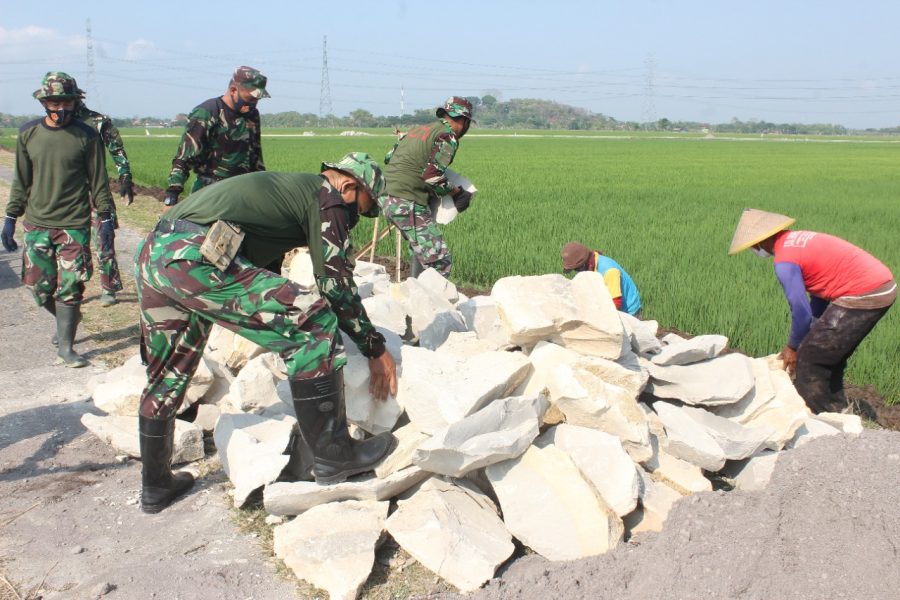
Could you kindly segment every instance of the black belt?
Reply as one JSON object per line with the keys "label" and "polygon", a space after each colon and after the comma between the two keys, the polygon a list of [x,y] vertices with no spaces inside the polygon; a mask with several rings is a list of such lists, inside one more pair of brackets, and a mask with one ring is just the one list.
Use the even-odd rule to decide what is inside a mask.
{"label": "black belt", "polygon": [[210,227],[201,225],[185,220],[168,221],[162,218],[157,224],[154,231],[158,233],[197,233],[206,234]]}

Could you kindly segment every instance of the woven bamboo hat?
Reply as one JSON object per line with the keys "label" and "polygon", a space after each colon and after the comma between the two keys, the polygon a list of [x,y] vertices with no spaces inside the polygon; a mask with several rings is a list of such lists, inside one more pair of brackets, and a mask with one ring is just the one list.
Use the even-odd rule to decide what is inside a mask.
{"label": "woven bamboo hat", "polygon": [[728,254],[733,255],[747,249],[756,244],[785,229],[795,222],[794,218],[779,214],[760,210],[747,208],[743,210],[731,243]]}

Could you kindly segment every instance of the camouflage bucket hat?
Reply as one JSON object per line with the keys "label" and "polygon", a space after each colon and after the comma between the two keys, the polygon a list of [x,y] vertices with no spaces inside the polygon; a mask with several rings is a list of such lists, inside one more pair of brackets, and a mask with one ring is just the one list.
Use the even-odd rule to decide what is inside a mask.
{"label": "camouflage bucket hat", "polygon": [[78,88],[76,81],[73,77],[63,72],[55,72],[51,71],[46,73],[41,83],[41,87],[32,94],[34,98],[40,100],[51,98],[58,98],[73,99],[84,98],[85,92]]}
{"label": "camouflage bucket hat", "polygon": [[462,97],[456,96],[452,96],[446,100],[443,106],[436,109],[436,115],[440,117],[447,115],[451,117],[464,117],[474,122],[472,117],[473,109],[470,101]]}
{"label": "camouflage bucket hat", "polygon": [[320,171],[330,168],[344,172],[352,176],[359,184],[363,186],[374,201],[383,193],[385,183],[381,168],[369,154],[362,152],[350,152],[337,162],[323,162]]}
{"label": "camouflage bucket hat", "polygon": [[258,70],[248,66],[240,66],[234,72],[232,79],[236,84],[248,90],[254,98],[267,98],[271,96],[266,90],[267,78]]}

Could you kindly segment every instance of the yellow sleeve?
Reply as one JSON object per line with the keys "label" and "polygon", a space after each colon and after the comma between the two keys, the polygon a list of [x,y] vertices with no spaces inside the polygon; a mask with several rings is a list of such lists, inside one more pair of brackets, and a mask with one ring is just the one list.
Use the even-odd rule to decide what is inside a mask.
{"label": "yellow sleeve", "polygon": [[613,300],[622,296],[621,285],[621,274],[619,270],[612,267],[603,274],[604,281],[609,291],[611,297]]}

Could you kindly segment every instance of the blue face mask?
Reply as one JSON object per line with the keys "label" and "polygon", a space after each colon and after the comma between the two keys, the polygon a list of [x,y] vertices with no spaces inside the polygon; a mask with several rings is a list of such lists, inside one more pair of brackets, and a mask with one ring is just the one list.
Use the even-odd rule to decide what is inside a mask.
{"label": "blue face mask", "polygon": [[[248,114],[256,107],[257,101],[255,100],[249,102],[244,100],[238,91],[235,101],[234,99],[234,112],[241,114]],[[242,112],[242,109],[246,106],[250,108],[246,112]]]}
{"label": "blue face mask", "polygon": [[60,126],[66,125],[74,115],[74,110],[59,109],[57,110],[45,109],[48,116],[53,122]]}

